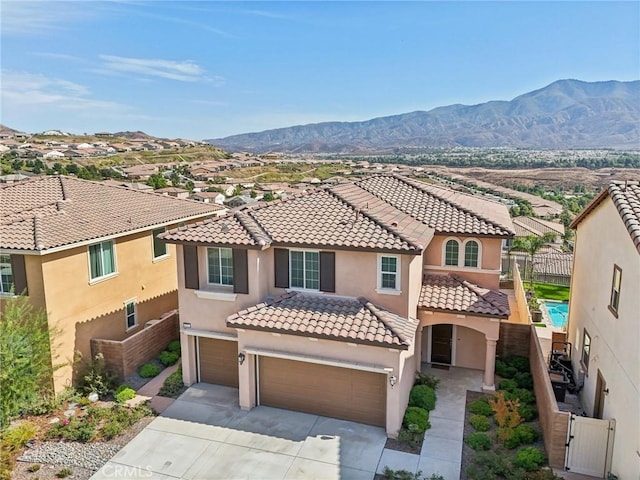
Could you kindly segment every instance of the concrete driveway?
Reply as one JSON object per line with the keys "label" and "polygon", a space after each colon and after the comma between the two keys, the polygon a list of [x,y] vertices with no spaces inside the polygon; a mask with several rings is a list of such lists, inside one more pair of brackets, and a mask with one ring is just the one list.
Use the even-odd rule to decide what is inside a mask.
{"label": "concrete driveway", "polygon": [[356,423],[268,407],[260,406],[248,412],[239,409],[237,389],[214,385],[198,384],[191,387],[94,475],[92,479],[135,478],[173,479],[311,479],[372,480],[377,469],[385,467],[379,464],[386,440],[385,429]]}

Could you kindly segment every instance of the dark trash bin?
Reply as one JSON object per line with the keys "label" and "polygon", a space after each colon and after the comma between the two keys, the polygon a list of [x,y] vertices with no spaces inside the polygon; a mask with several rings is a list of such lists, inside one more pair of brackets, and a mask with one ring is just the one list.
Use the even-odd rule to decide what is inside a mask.
{"label": "dark trash bin", "polygon": [[569,381],[566,376],[562,373],[556,373],[550,372],[549,374],[551,382],[555,397],[557,402],[564,402],[565,400],[566,393],[569,383]]}

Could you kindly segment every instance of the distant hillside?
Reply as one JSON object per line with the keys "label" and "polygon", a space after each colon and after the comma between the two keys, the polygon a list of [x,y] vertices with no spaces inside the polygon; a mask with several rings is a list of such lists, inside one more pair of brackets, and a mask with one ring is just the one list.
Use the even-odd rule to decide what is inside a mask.
{"label": "distant hillside", "polygon": [[330,152],[353,153],[382,152],[402,147],[416,148],[435,147],[503,147],[557,149],[594,148],[640,149],[640,81],[622,82],[617,81],[589,82],[574,80],[559,80],[541,89],[521,95],[510,101],[492,101],[476,105],[451,105],[427,111],[419,111],[358,122],[327,122],[237,135],[205,141],[230,151]]}

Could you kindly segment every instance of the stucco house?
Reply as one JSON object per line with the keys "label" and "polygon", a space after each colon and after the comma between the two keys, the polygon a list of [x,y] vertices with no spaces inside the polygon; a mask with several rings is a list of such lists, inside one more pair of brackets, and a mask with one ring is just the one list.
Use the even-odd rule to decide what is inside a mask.
{"label": "stucco house", "polygon": [[61,360],[70,363],[54,373],[54,384],[57,392],[74,381],[74,359],[78,351],[85,360],[91,360],[91,339],[123,340],[141,331],[147,322],[177,308],[176,248],[157,240],[156,235],[170,228],[215,216],[224,211],[221,207],[64,176],[45,176],[0,187],[0,301],[17,293],[27,295],[32,306],[46,311],[49,325],[62,331],[55,343]]}
{"label": "stucco house", "polygon": [[495,350],[501,321],[510,315],[507,295],[499,291],[501,242],[515,234],[507,209],[500,204],[398,176],[377,176],[346,184],[320,188],[269,203],[259,203],[225,216],[166,232],[159,237],[177,246],[183,375],[185,383],[204,382],[238,387],[240,407],[247,409],[262,404],[383,426],[391,437],[398,433],[416,371],[423,361],[485,370],[484,388],[494,389]]}
{"label": "stucco house", "polygon": [[613,182],[599,193],[571,224],[576,232],[568,327],[568,337],[573,346],[572,358],[574,371],[584,371],[584,385],[580,393],[582,407],[591,417],[616,420],[610,471],[620,479],[640,478],[640,355],[638,345],[640,338],[640,186],[638,182]]}

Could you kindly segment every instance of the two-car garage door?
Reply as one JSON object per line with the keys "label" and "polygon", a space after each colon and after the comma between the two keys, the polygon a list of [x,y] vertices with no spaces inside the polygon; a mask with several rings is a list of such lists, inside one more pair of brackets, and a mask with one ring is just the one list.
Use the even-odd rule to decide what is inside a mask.
{"label": "two-car garage door", "polygon": [[259,368],[259,404],[369,424],[384,427],[386,422],[386,375],[372,372],[264,356],[260,356],[258,360]]}

